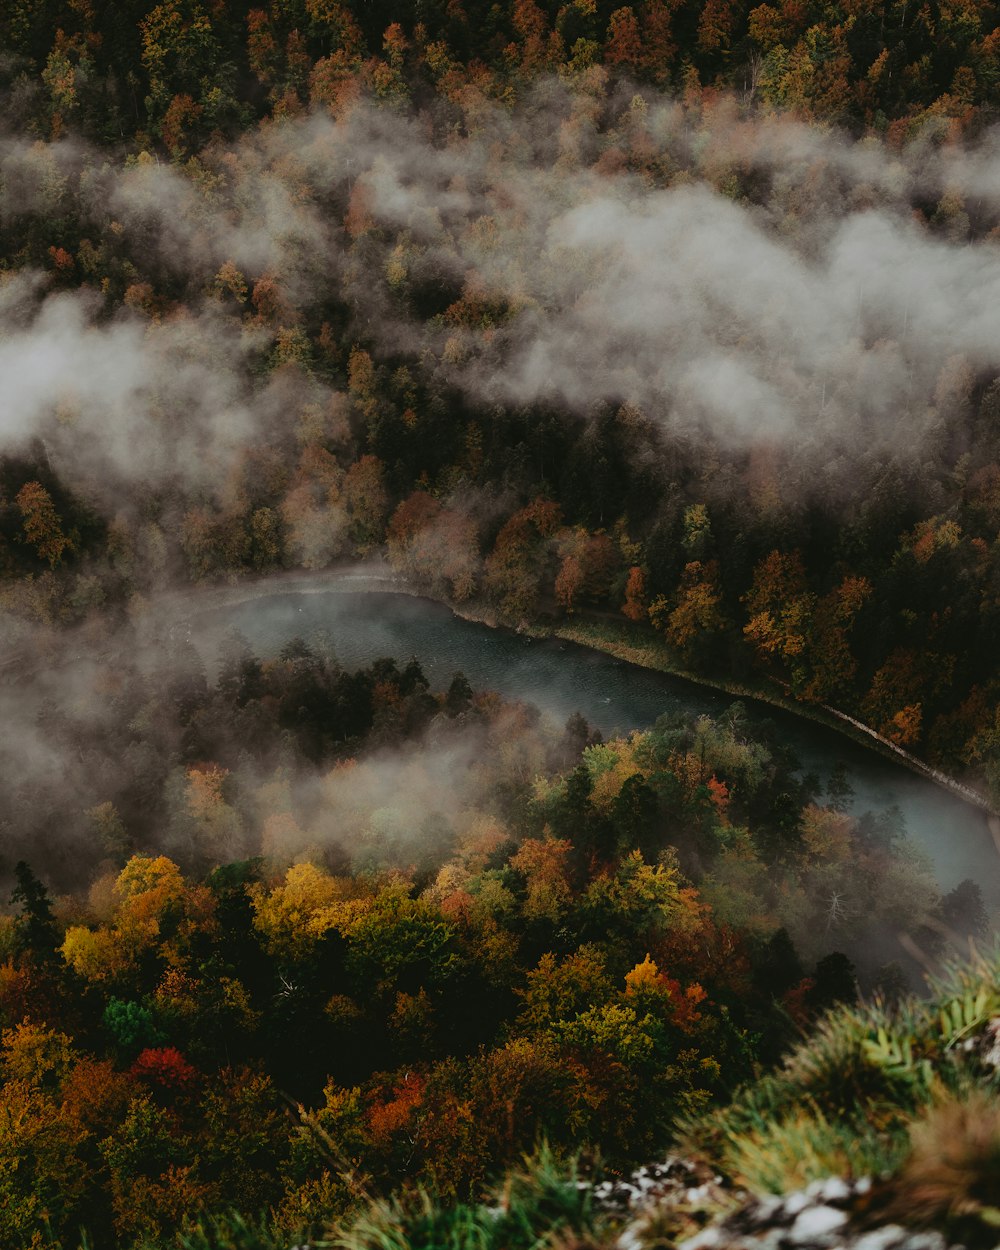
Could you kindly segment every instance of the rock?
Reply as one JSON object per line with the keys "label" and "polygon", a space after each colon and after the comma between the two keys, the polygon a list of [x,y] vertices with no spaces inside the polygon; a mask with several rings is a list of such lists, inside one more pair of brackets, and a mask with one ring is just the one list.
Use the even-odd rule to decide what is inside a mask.
{"label": "rock", "polygon": [[825,1244],[830,1235],[843,1228],[847,1222],[847,1215],[842,1211],[824,1205],[805,1208],[798,1216],[788,1234],[789,1238],[794,1245],[806,1245],[814,1243]]}
{"label": "rock", "polygon": [[819,1197],[827,1204],[849,1201],[852,1195],[852,1191],[847,1182],[838,1177],[831,1177],[820,1184]]}
{"label": "rock", "polygon": [[948,1244],[945,1238],[939,1233],[932,1231],[908,1234],[905,1244],[905,1250],[947,1250]]}
{"label": "rock", "polygon": [[641,1230],[637,1230],[634,1226],[629,1226],[621,1235],[616,1244],[616,1250],[644,1250]]}
{"label": "rock", "polygon": [[628,1176],[595,1184],[584,1181],[577,1183],[580,1189],[590,1188],[595,1205],[610,1214],[639,1213],[656,1205],[708,1203],[718,1194],[721,1180],[686,1160],[675,1157],[669,1157],[663,1161],[642,1166]]}
{"label": "rock", "polygon": [[721,1244],[724,1239],[722,1229],[718,1226],[712,1226],[703,1230],[683,1243],[685,1250],[708,1250]]}
{"label": "rock", "polygon": [[907,1238],[907,1231],[900,1226],[893,1224],[889,1224],[881,1228],[862,1234],[854,1244],[854,1250],[894,1250],[894,1247],[900,1246]]}
{"label": "rock", "polygon": [[756,1199],[733,1217],[733,1221],[754,1229],[763,1227],[773,1224],[784,1224],[789,1222],[785,1214],[784,1200],[776,1196],[767,1196]]}
{"label": "rock", "polygon": [[983,1066],[995,1071],[1000,1068],[1000,1016],[991,1018],[979,1034],[967,1039],[961,1046],[966,1053],[974,1055]]}
{"label": "rock", "polygon": [[810,1204],[811,1199],[809,1194],[803,1191],[793,1193],[785,1198],[782,1204],[784,1216],[794,1218]]}
{"label": "rock", "polygon": [[962,1246],[951,1246],[939,1232],[917,1232],[892,1223],[875,1229],[863,1227],[874,1182],[868,1177],[853,1181],[833,1176],[812,1182],[805,1189],[780,1196],[742,1196],[742,1204],[733,1210],[733,1192],[720,1184],[720,1179],[684,1160],[674,1158],[639,1169],[630,1177],[593,1186],[594,1201],[608,1212],[632,1217],[616,1241],[616,1250],[645,1250],[662,1236],[661,1216],[675,1210],[689,1229],[698,1211],[702,1218],[729,1207],[729,1215],[680,1242],[677,1250],[963,1250]]}

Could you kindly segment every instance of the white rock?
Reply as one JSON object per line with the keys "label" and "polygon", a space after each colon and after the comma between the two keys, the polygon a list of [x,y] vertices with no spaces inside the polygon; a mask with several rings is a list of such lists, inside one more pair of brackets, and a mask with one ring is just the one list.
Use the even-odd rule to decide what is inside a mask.
{"label": "white rock", "polygon": [[834,1176],[822,1182],[820,1186],[819,1195],[825,1202],[847,1201],[851,1195],[851,1190],[847,1183],[841,1178]]}
{"label": "white rock", "polygon": [[715,1226],[710,1226],[682,1243],[683,1250],[710,1250],[710,1248],[718,1245],[722,1239],[721,1230]]}
{"label": "white rock", "polygon": [[637,1229],[630,1226],[623,1231],[616,1244],[617,1250],[643,1250],[643,1243],[641,1232]]}
{"label": "white rock", "polygon": [[796,1220],[788,1234],[790,1240],[796,1244],[803,1244],[826,1237],[842,1228],[847,1222],[846,1214],[831,1207],[819,1206],[803,1210]]}
{"label": "white rock", "polygon": [[910,1234],[906,1241],[906,1250],[946,1250],[947,1243],[942,1234],[932,1231],[914,1234]]}
{"label": "white rock", "polygon": [[779,1195],[766,1195],[757,1199],[755,1210],[756,1217],[771,1220],[780,1216],[786,1209],[786,1200]]}
{"label": "white rock", "polygon": [[854,1250],[887,1250],[903,1242],[907,1236],[907,1231],[900,1226],[894,1224],[890,1224],[864,1234],[855,1242]]}
{"label": "white rock", "polygon": [[795,1217],[807,1207],[810,1205],[811,1199],[808,1193],[801,1191],[793,1193],[783,1200],[781,1204],[783,1211],[787,1217]]}

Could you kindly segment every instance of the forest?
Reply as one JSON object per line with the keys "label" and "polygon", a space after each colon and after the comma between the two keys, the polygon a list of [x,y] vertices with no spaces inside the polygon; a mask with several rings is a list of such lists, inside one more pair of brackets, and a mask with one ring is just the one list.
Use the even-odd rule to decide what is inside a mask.
{"label": "forest", "polygon": [[14,4],[0,29],[6,124],[0,155],[0,254],[6,398],[0,509],[2,596],[13,634],[108,618],[170,580],[211,581],[379,555],[428,592],[517,622],[591,612],[659,631],[680,666],[837,707],[934,763],[997,795],[997,470],[996,203],[991,111],[998,71],[994,8],[854,11],[653,4],[634,10],[570,4],[549,15],[532,3],[475,14],[424,6],[396,17],[315,2],[258,9],[167,2],[107,29],[94,5]]}
{"label": "forest", "polygon": [[[989,1037],[1000,1012],[993,925],[977,880],[943,888],[894,809],[865,810],[843,768],[817,778],[749,699],[756,695],[819,717],[841,713],[1000,806],[1000,13],[993,3],[769,3],[275,0],[257,7],[211,0],[12,0],[0,7],[0,1102],[0,1243],[15,1250],[288,1250],[293,1244],[367,1250],[598,1250],[622,1232],[588,1195],[679,1148],[708,1188],[627,1244],[671,1249],[748,1194],[876,1176],[872,1209],[942,1231],[932,1250],[993,1246],[999,1131]],[[335,638],[299,638],[265,653],[234,630],[207,660],[174,610],[226,592],[353,570],[376,574],[474,619],[533,635],[562,631],[746,695],[715,716],[672,716],[606,740],[579,714],[563,723],[455,674],[436,689],[417,654],[342,664]],[[934,1162],[941,1139],[969,1145],[964,1163]]]}
{"label": "forest", "polygon": [[[14,912],[0,930],[2,1035],[4,1200],[0,1224],[7,1245],[87,1230],[98,1245],[147,1246],[207,1214],[269,1212],[278,1234],[315,1234],[370,1195],[417,1183],[462,1200],[544,1137],[554,1150],[598,1150],[606,1167],[641,1162],[669,1138],[671,1122],[729,1094],[836,1002],[854,1002],[857,978],[891,997],[906,989],[908,955],[894,935],[904,929],[930,954],[963,937],[984,938],[987,922],[976,884],[967,880],[943,897],[892,815],[850,817],[843,782],[824,795],[733,706],[720,722],[662,719],[653,731],[603,743],[578,716],[556,735],[531,710],[473,690],[459,673],[445,692],[431,693],[415,661],[401,671],[391,659],[349,676],[299,643],[263,664],[235,637],[216,684],[158,693],[153,751],[168,769],[159,794],[132,808],[137,780],[123,770],[116,793],[87,812],[92,885],[54,901],[25,860],[15,865]],[[459,816],[432,814],[415,830],[411,806],[445,751],[462,797]],[[142,725],[142,698],[119,691],[118,704]],[[174,855],[136,850],[161,836]]]}

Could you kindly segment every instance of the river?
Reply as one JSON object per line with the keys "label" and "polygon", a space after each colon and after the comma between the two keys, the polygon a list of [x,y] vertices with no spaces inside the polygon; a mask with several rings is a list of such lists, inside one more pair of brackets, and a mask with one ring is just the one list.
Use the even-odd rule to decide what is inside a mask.
{"label": "river", "polygon": [[[560,724],[578,710],[606,736],[651,726],[662,713],[680,710],[691,716],[717,715],[734,702],[733,697],[679,677],[634,666],[601,652],[555,639],[538,640],[457,617],[446,605],[400,593],[360,592],[334,588],[320,593],[290,593],[279,586],[271,593],[258,593],[244,601],[199,610],[190,600],[186,614],[188,633],[209,666],[215,662],[222,637],[232,628],[240,629],[261,657],[273,654],[294,637],[325,639],[343,666],[354,670],[383,655],[404,662],[416,656],[435,690],[445,688],[455,672],[462,671],[476,689],[493,689],[507,697],[530,701]],[[818,724],[765,704],[743,699],[752,719],[773,721],[781,738],[791,745],[805,769],[825,780],[838,762],[844,763],[854,793],[853,808],[857,813],[899,806],[910,840],[932,860],[940,886],[946,890],[968,876],[978,883],[993,919],[1000,917],[1000,860],[984,813],[940,786]]]}

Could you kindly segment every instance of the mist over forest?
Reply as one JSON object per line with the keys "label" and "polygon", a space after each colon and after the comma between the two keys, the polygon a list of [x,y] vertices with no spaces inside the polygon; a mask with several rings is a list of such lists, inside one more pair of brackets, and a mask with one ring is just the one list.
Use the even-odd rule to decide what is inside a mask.
{"label": "mist over forest", "polygon": [[[798,1246],[827,1250],[878,1226],[886,1249],[994,1246],[1000,993],[996,948],[1000,773],[1000,12],[979,0],[948,6],[585,0],[416,0],[412,3],[11,0],[0,15],[0,1243],[15,1250],[217,1250],[661,1247],[740,1246],[770,1211]],[[553,711],[556,676],[583,673],[596,651],[649,684],[641,707],[627,680],[586,690],[611,719]],[[469,680],[451,650],[462,645],[505,639],[495,681]],[[418,648],[398,644],[403,595]]]}

